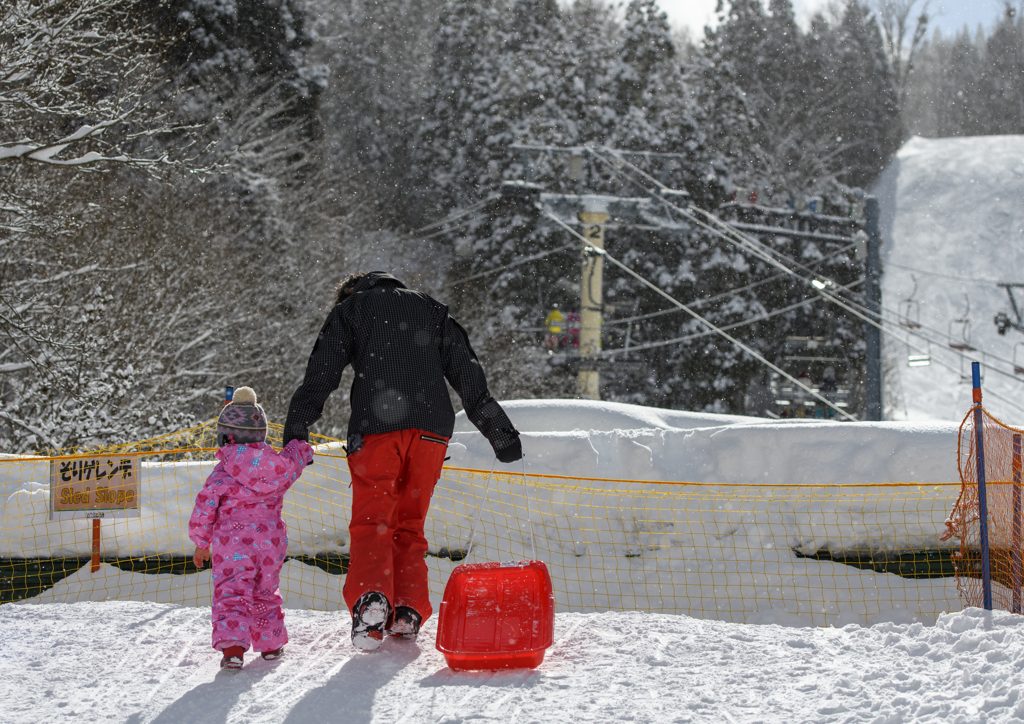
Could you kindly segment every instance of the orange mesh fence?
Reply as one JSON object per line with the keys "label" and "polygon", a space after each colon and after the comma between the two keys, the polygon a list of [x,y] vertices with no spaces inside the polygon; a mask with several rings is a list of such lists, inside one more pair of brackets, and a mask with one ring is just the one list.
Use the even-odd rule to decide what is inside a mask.
{"label": "orange mesh fence", "polygon": [[[426,527],[431,595],[438,602],[452,569],[461,562],[533,558],[545,561],[551,571],[558,611],[642,610],[740,622],[775,622],[820,625],[867,624],[879,620],[933,620],[940,613],[961,607],[951,558],[959,549],[938,539],[960,486],[901,483],[830,486],[707,484],[598,479],[448,468],[436,487]],[[210,605],[210,573],[193,568],[187,526],[194,497],[213,468],[212,423],[175,435],[102,451],[138,460],[140,509],[138,517],[104,519],[101,524],[101,565],[91,571],[91,519],[49,520],[49,462],[66,461],[99,451],[61,451],[60,455],[0,458],[0,488],[4,492],[0,538],[0,601],[143,600],[201,606]],[[344,610],[341,591],[348,560],[349,475],[340,442],[318,438],[313,462],[285,498],[284,518],[289,530],[289,554],[280,577],[286,607]],[[280,427],[272,427],[270,443],[280,444]]]}
{"label": "orange mesh fence", "polygon": [[944,537],[959,539],[960,551],[954,560],[958,589],[965,606],[983,607],[981,519],[979,502],[978,431],[976,410],[980,413],[983,460],[986,497],[992,607],[1021,613],[1021,509],[1021,442],[1024,431],[1002,423],[979,405],[966,415],[960,426],[958,448],[958,463],[961,479],[961,492],[947,525],[948,529]]}

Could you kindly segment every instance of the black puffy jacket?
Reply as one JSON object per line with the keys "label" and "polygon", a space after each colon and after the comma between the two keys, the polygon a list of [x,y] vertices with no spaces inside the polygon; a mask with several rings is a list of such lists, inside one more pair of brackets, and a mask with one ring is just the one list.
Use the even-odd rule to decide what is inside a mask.
{"label": "black puffy jacket", "polygon": [[352,412],[348,430],[351,451],[355,436],[419,428],[448,438],[453,433],[455,416],[445,382],[446,378],[459,395],[470,421],[485,435],[497,453],[518,445],[518,433],[503,410],[489,393],[484,373],[463,329],[448,313],[447,307],[427,295],[405,287],[399,280],[384,272],[370,272],[356,286],[354,292],[331,311],[318,336],[307,365],[304,380],[292,398],[284,430],[284,444],[293,439],[308,439],[308,427],[321,417],[326,399],[339,385],[344,368],[351,363],[356,374],[351,393]]}

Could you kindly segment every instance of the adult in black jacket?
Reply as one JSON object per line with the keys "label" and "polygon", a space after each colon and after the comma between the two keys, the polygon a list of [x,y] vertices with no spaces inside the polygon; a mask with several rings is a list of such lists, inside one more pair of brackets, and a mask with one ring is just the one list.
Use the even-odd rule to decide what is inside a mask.
{"label": "adult in black jacket", "polygon": [[385,633],[414,638],[422,621],[431,615],[426,567],[423,558],[428,546],[422,530],[433,488],[439,478],[455,417],[445,380],[459,393],[469,420],[488,438],[499,460],[508,464],[523,457],[519,435],[498,403],[489,395],[485,375],[463,329],[448,313],[447,307],[425,294],[411,290],[385,271],[348,276],[338,287],[336,303],[321,330],[310,357],[303,382],[293,396],[284,429],[284,442],[308,438],[308,427],[321,417],[326,398],[338,387],[344,368],[351,363],[356,374],[351,393],[352,412],[348,429],[348,461],[353,483],[353,509],[350,527],[350,563],[343,592],[353,617],[352,643],[366,651],[379,647]]}

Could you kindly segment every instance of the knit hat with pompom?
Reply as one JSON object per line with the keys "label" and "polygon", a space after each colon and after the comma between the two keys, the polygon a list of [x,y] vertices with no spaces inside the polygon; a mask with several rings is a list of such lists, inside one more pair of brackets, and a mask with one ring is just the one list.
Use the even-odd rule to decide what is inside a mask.
{"label": "knit hat with pompom", "polygon": [[267,433],[267,419],[264,411],[257,401],[255,392],[250,387],[240,387],[234,391],[233,398],[222,410],[217,421],[217,446],[265,442]]}

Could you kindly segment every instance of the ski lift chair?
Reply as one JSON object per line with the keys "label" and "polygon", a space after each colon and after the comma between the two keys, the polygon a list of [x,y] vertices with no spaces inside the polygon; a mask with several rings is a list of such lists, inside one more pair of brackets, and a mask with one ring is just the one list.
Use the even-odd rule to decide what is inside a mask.
{"label": "ski lift chair", "polygon": [[[975,348],[970,344],[970,321],[969,316],[970,306],[969,299],[965,293],[966,308],[963,315],[959,318],[951,320],[947,327],[948,347],[959,352],[974,351]],[[954,336],[954,327],[958,327],[958,334]]]}
{"label": "ski lift chair", "polygon": [[[973,351],[976,349],[970,344],[970,321],[966,319],[950,320],[947,330],[947,335],[949,340],[948,345],[951,349],[962,352]],[[959,333],[954,335],[954,325],[959,325]]]}
{"label": "ski lift chair", "polygon": [[[847,407],[851,398],[849,382],[851,375],[850,363],[846,352],[841,345],[834,344],[823,337],[787,337],[776,356],[776,364],[797,379],[804,372],[812,382],[807,386],[822,395],[821,383],[830,376],[834,387],[824,396],[833,398],[832,403],[841,408]],[[770,375],[769,388],[780,414],[785,417],[801,417],[805,414],[817,415],[817,409],[822,403],[777,373]],[[831,367],[831,375],[825,372]]]}
{"label": "ski lift chair", "polygon": [[920,304],[914,300],[917,289],[917,281],[915,276],[911,275],[914,284],[914,288],[908,297],[900,302],[899,311],[899,325],[908,329],[918,329],[921,327],[920,320]]}
{"label": "ski lift chair", "polygon": [[919,329],[921,326],[920,321],[920,308],[919,303],[911,299],[907,299],[900,302],[899,317],[899,325],[908,329]]}
{"label": "ski lift chair", "polygon": [[930,353],[931,349],[931,342],[925,339],[925,353],[921,354],[913,354],[908,343],[907,349],[907,367],[916,367],[929,366],[931,363],[931,357]]}

